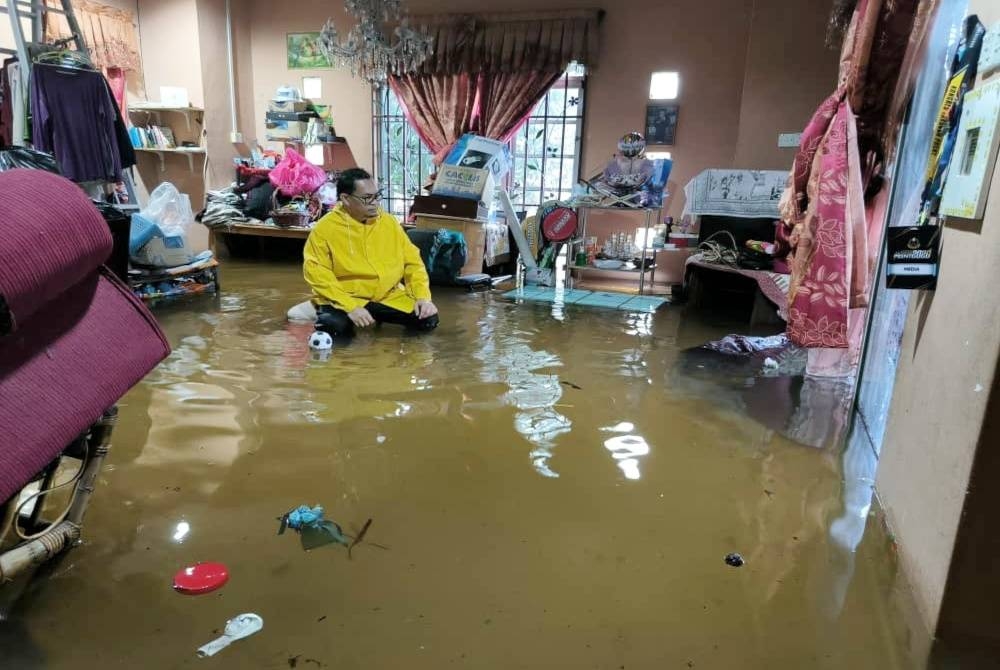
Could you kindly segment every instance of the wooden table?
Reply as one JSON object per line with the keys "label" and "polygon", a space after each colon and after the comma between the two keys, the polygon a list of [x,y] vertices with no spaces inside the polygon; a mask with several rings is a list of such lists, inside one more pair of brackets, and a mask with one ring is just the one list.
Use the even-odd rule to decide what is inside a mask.
{"label": "wooden table", "polygon": [[222,226],[218,226],[211,229],[209,239],[210,248],[216,256],[224,258],[231,255],[231,243],[236,236],[244,239],[257,238],[258,243],[261,238],[279,238],[306,241],[312,229],[307,227],[281,227],[265,224],[240,222]]}

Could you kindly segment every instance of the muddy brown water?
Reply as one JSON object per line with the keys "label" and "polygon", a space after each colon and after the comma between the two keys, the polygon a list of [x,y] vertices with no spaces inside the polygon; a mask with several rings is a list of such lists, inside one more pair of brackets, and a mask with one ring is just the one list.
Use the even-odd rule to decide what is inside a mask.
{"label": "muddy brown water", "polygon": [[[111,455],[84,527],[85,543],[32,585],[0,637],[1,668],[626,668],[914,668],[923,641],[907,631],[893,549],[871,510],[871,474],[845,449],[837,393],[756,377],[738,364],[685,354],[684,350],[731,330],[667,306],[654,316],[588,308],[511,304],[497,295],[438,292],[443,324],[436,334],[416,338],[386,326],[319,361],[305,346],[311,328],[285,323],[284,311],[305,294],[295,265],[227,263],[222,296],[157,309],[175,353],[123,400]],[[319,504],[350,533],[373,518],[366,539],[389,548],[361,544],[349,561],[344,548],[332,545],[305,552],[293,532],[277,535],[277,516],[302,503]],[[224,561],[232,580],[219,592],[195,597],[173,593],[173,572],[197,561]],[[252,611],[264,617],[264,630],[207,660],[196,659],[195,648],[213,639],[229,617]],[[734,551],[746,561],[736,569],[723,560]]]}

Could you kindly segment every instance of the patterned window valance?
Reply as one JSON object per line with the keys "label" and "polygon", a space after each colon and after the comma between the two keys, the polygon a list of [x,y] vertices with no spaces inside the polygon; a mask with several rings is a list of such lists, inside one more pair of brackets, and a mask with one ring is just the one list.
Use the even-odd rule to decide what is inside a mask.
{"label": "patterned window valance", "polygon": [[474,14],[455,16],[415,16],[411,19],[414,24],[426,27],[435,40],[434,53],[417,71],[423,74],[456,74],[466,72],[496,71],[511,72],[534,70],[564,70],[573,60],[592,68],[597,65],[599,41],[599,24],[603,13],[600,9],[519,13]]}
{"label": "patterned window valance", "polygon": [[[135,17],[133,12],[104,5],[86,0],[75,0],[73,4],[76,17],[90,53],[93,64],[100,69],[118,68],[137,72],[141,70],[141,64],[138,39],[135,27]],[[56,13],[47,13],[45,25],[45,41],[50,43],[72,37],[65,17]],[[60,0],[46,0],[46,4],[54,8],[61,8]]]}

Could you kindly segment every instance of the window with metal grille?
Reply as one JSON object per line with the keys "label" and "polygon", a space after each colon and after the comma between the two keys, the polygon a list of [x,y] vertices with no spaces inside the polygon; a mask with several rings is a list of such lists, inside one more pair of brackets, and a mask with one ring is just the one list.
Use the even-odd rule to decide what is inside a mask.
{"label": "window with metal grille", "polygon": [[[585,68],[574,64],[550,89],[544,98],[538,103],[527,121],[511,141],[512,168],[506,182],[516,210],[532,213],[545,201],[569,198],[579,178],[579,162],[584,116]],[[433,172],[432,154],[406,120],[396,96],[388,86],[383,86],[376,94],[374,124],[376,159],[385,210],[401,218],[405,216],[415,195],[419,194]]]}

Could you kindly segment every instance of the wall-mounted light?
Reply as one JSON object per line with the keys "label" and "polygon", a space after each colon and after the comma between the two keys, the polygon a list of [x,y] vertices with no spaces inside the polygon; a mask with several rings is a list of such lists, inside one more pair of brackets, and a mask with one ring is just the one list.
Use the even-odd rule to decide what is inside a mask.
{"label": "wall-mounted light", "polygon": [[663,71],[659,72],[654,72],[651,76],[649,98],[652,100],[673,100],[677,99],[679,90],[679,73],[674,71]]}

